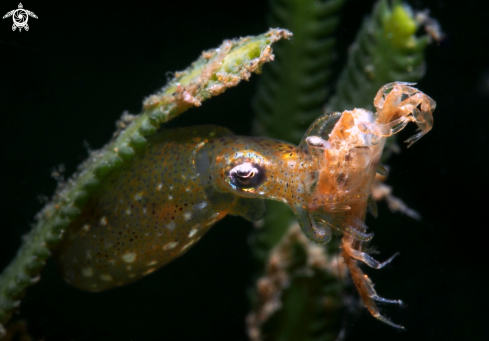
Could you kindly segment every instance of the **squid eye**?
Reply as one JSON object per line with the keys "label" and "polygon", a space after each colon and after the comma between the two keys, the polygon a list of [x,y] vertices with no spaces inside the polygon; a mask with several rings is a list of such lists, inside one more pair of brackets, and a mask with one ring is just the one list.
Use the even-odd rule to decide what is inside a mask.
{"label": "squid eye", "polygon": [[232,186],[239,189],[249,189],[254,188],[258,186],[264,182],[265,178],[265,172],[263,167],[258,164],[244,163],[233,168],[229,173],[229,181]]}

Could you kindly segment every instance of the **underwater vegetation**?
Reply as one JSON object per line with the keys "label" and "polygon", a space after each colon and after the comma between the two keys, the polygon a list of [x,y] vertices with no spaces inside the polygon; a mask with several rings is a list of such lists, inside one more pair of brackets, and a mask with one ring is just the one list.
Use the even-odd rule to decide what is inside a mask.
{"label": "underwater vegetation", "polygon": [[[283,231],[279,231],[279,227],[288,227],[289,224],[275,224],[270,222],[274,216],[284,219],[293,219],[293,215],[289,215],[287,205],[277,205],[286,209],[287,214],[281,214],[279,210],[274,212],[274,205],[268,205],[268,214],[258,231],[254,231],[252,251],[256,260],[255,264],[260,271],[255,274],[257,282],[244,279],[245,284],[241,287],[230,280],[233,276],[232,268],[237,268],[243,278],[249,278],[251,266],[242,261],[243,258],[250,262],[250,255],[242,254],[233,257],[230,249],[236,248],[234,240],[240,239],[244,248],[247,242],[247,236],[250,231],[250,227],[240,227],[242,219],[238,218],[225,218],[220,222],[196,245],[189,249],[187,254],[158,271],[133,284],[99,294],[87,294],[74,290],[61,282],[61,277],[55,268],[54,263],[48,263],[48,267],[42,274],[41,280],[27,292],[25,301],[20,308],[21,315],[14,319],[28,317],[34,303],[40,307],[49,302],[59,300],[60,295],[66,294],[62,308],[50,308],[43,317],[37,319],[27,318],[28,325],[33,328],[34,334],[42,335],[46,329],[52,339],[54,334],[58,339],[63,339],[59,331],[71,330],[77,339],[86,338],[106,337],[116,339],[118,338],[109,334],[97,334],[98,327],[94,328],[93,321],[98,319],[99,326],[107,325],[107,330],[112,329],[116,335],[121,335],[126,328],[122,325],[130,325],[122,317],[111,317],[116,311],[131,311],[133,316],[126,319],[136,326],[140,326],[140,330],[133,333],[129,338],[149,332],[150,321],[162,320],[161,325],[165,325],[171,318],[172,313],[179,319],[184,320],[187,315],[199,330],[200,328],[204,339],[209,335],[205,326],[219,330],[213,339],[224,339],[231,334],[230,329],[229,317],[223,315],[235,315],[230,311],[231,307],[238,306],[237,302],[228,298],[232,297],[227,290],[231,288],[235,292],[244,292],[242,288],[262,284],[261,289],[271,288],[263,284],[271,283],[282,291],[282,295],[278,302],[284,303],[283,308],[272,311],[268,319],[264,320],[259,327],[259,332],[265,331],[269,335],[273,335],[274,330],[279,335],[292,335],[289,339],[306,339],[310,336],[325,339],[324,331],[329,329],[331,339],[337,334],[345,317],[349,322],[347,329],[347,333],[356,320],[355,312],[341,310],[344,305],[345,292],[352,288],[347,275],[337,260],[336,254],[338,250],[338,236],[333,236],[328,248],[325,253],[323,248],[315,244],[310,244],[296,225]],[[347,105],[333,107],[331,96],[337,92],[334,84],[340,71],[333,69],[333,73],[326,77],[319,75],[319,69],[328,69],[328,65],[321,62],[317,70],[311,65],[311,73],[324,80],[315,84],[323,82],[331,84],[328,93],[322,85],[323,92],[315,102],[312,98],[306,98],[303,103],[316,103],[310,107],[315,107],[316,113],[308,115],[308,108],[297,104],[290,94],[298,90],[286,92],[281,96],[280,104],[286,99],[290,102],[284,107],[291,107],[295,111],[303,110],[304,116],[309,119],[298,119],[298,122],[291,125],[296,132],[287,130],[287,118],[279,116],[273,119],[264,118],[261,124],[258,117],[252,124],[253,117],[251,108],[247,107],[248,115],[232,108],[236,106],[247,106],[251,99],[252,88],[247,85],[239,85],[236,89],[203,104],[201,108],[190,110],[188,118],[174,119],[170,123],[174,126],[184,125],[191,126],[197,124],[210,123],[229,128],[240,136],[267,136],[287,141],[297,145],[311,122],[323,113],[322,108],[323,104],[327,103],[331,105],[331,111],[353,109]],[[132,113],[140,111],[138,105],[141,101],[141,95],[152,93],[156,87],[163,85],[165,81],[164,73],[168,70],[176,70],[185,68],[189,63],[201,51],[213,46],[217,46],[222,39],[259,33],[265,30],[250,29],[250,31],[234,32],[221,32],[216,40],[199,42],[195,39],[181,48],[186,50],[186,57],[180,57],[181,64],[168,64],[162,65],[160,74],[147,85],[147,89],[140,89],[134,86],[135,98],[128,98],[124,95],[115,100],[106,99],[108,103],[101,104],[100,110],[105,113],[116,111],[118,117],[123,109],[129,108]],[[375,232],[375,236],[371,242],[381,253],[373,256],[377,259],[384,260],[399,250],[396,237],[392,237],[390,230],[396,231],[400,239],[411,233],[397,224],[398,219],[408,220],[408,218],[399,218],[400,215],[390,214],[380,203],[380,209],[379,219],[367,221],[369,228],[366,233]],[[405,252],[401,250],[401,255],[387,268],[378,273],[380,277],[375,277],[378,272],[365,270],[377,285],[376,289],[379,294],[386,297],[406,300],[406,295],[399,283],[391,279],[391,275],[397,271],[405,271],[407,263],[411,263],[410,259],[405,257]],[[414,323],[408,317],[411,312],[419,308],[408,303],[407,307],[400,310],[396,307],[382,306],[382,313],[394,322],[406,326],[409,331]],[[210,316],[216,308],[221,297],[231,301],[225,302],[226,310],[220,309],[220,317],[213,323],[208,320],[205,324],[194,317],[194,312],[199,311],[201,306],[208,310]],[[149,290],[155,294],[146,296],[153,301],[160,301],[159,308],[149,317],[141,318],[135,315],[144,314],[132,308],[125,310],[124,305],[131,305],[132,300],[140,301],[131,307],[143,307],[149,311],[151,304],[143,298]],[[422,154],[424,149],[431,140],[431,132],[428,139],[424,138],[407,151],[399,141],[403,153],[396,160],[400,160],[406,157],[415,160],[418,153]],[[399,190],[400,186],[393,186],[393,194],[405,200],[411,208],[420,211],[423,221],[426,215],[422,205],[418,205],[416,201],[420,195],[407,195]],[[67,179],[69,174],[73,172],[76,164],[86,158],[86,153],[80,143],[87,138],[83,136],[74,136],[79,146],[75,161],[68,162],[64,178]],[[90,143],[95,148],[99,148],[101,144],[107,141],[112,130],[114,115],[105,123],[101,122],[100,130],[106,130],[98,140],[88,137]],[[264,75],[250,78],[253,86],[257,80],[260,84],[266,81],[264,77],[270,74],[272,65],[281,64],[279,50],[288,47],[287,42],[280,47],[274,47],[275,61],[267,65],[264,69]],[[85,102],[90,101],[92,96],[90,91],[80,88],[79,93],[84,94],[83,101],[76,102],[72,101],[72,106],[64,106],[73,110],[69,116],[84,116],[76,113],[86,107]],[[371,94],[365,95],[367,104],[358,103],[353,106],[372,110],[373,97],[380,87],[391,80],[386,80],[378,85],[372,85]],[[363,312],[362,319],[366,325],[390,332],[394,331],[379,323]],[[276,130],[290,135],[286,137],[275,136],[273,132],[267,133],[263,127],[268,126],[274,129],[273,121],[278,122],[285,128]],[[255,304],[252,311],[261,312],[267,301],[261,301],[262,296],[250,293]],[[294,37],[290,45],[300,44],[300,32],[295,28],[286,26],[285,20],[281,19],[280,27],[285,27],[294,32]],[[211,116],[208,111],[217,111],[226,113],[225,117],[221,116],[214,120],[205,121],[204,115]],[[414,189],[419,185],[414,177],[411,183],[411,174],[405,174],[403,181]],[[203,266],[204,263],[212,263],[217,270],[202,270],[188,263],[196,263]],[[50,155],[44,153],[50,166],[66,161],[67,157],[52,159]],[[58,129],[56,133],[67,130],[74,135],[82,129],[68,124],[64,129]],[[277,81],[276,73],[274,78],[275,84],[267,87],[272,88],[278,83],[301,86],[301,82],[286,82],[281,80]],[[119,78],[114,78],[117,87],[113,91],[117,91],[119,85],[136,82]],[[355,303],[359,295],[351,291],[353,299],[347,306],[354,307],[360,307],[360,303]],[[192,287],[177,285],[179,277],[194,283]],[[110,65],[106,64],[96,72],[113,72]],[[192,272],[198,273],[202,272],[202,279],[196,280],[190,278]],[[69,312],[69,306],[77,306],[80,313],[74,315]],[[326,305],[317,302],[327,302],[328,316],[321,314],[321,309]],[[433,91],[426,89],[421,83],[417,88],[432,96]],[[59,327],[53,328],[46,328],[50,321],[58,321]],[[313,94],[314,84],[306,84],[305,91]],[[179,305],[172,304],[171,296],[175,297],[180,296]],[[12,230],[17,225],[24,225],[24,232],[27,232],[27,223],[10,224]],[[219,254],[217,258],[212,261],[202,255]],[[40,172],[39,178],[48,178],[49,173],[45,170]],[[50,195],[50,188],[36,190],[46,195]],[[439,129],[438,124],[444,120],[444,114],[436,121],[435,130]],[[210,251],[205,244],[213,240],[216,242]],[[244,330],[244,321],[242,325],[232,324],[236,330]],[[261,101],[258,95],[254,100],[257,111]],[[73,327],[76,320],[82,321],[86,317],[81,327]],[[412,129],[401,137],[401,141],[414,133]],[[394,167],[386,182],[390,185],[390,177],[396,177]],[[325,297],[325,290],[331,298],[329,302],[317,298]],[[242,321],[247,308],[242,308],[241,317],[235,319]],[[221,291],[218,296],[212,296],[213,285],[217,291]],[[89,127],[98,127],[98,117],[96,122],[92,120]],[[30,200],[35,203],[29,206],[37,206],[37,199],[35,195]],[[403,78],[395,78],[391,81],[397,80],[412,81],[415,79]],[[388,231],[380,226],[384,224],[392,224]],[[48,285],[54,281],[60,283],[52,289]],[[328,54],[328,49],[322,48],[318,54]],[[71,321],[66,322],[62,315],[72,316]],[[304,264],[317,264],[317,267],[305,268]],[[370,73],[360,73],[364,75],[372,75],[372,68],[365,68]],[[214,101],[224,106],[218,109],[213,105]],[[151,68],[153,79],[155,74],[154,61]],[[283,110],[264,110],[270,113],[277,113]],[[353,98],[357,98],[363,92],[358,90]],[[340,18],[340,12],[333,12],[335,18]],[[281,258],[288,262],[270,262]],[[40,301],[32,301],[36,296],[44,298]],[[112,319],[117,320],[118,327],[114,328]],[[182,297],[187,297],[195,302],[191,304]],[[323,262],[329,255],[331,255],[331,262]],[[266,294],[266,291],[254,291],[259,295]],[[286,71],[279,71],[277,75],[287,75]],[[329,274],[325,271],[321,271],[321,267],[330,269]],[[154,24],[149,23],[148,30],[154,29]],[[337,49],[330,43],[329,47],[333,52]],[[102,86],[110,87],[110,82],[106,81]],[[334,37],[337,33],[331,29],[330,35]],[[24,218],[29,222],[32,218],[32,212],[29,217]],[[35,33],[34,25],[28,33]],[[298,60],[306,60],[305,56],[299,56]],[[225,230],[233,229],[230,234],[226,234]],[[217,282],[210,282],[210,278],[216,278]],[[189,331],[182,331],[182,335],[188,335]],[[391,161],[387,160],[382,163],[389,165]],[[11,248],[15,248],[19,245],[12,243]],[[171,306],[171,313],[164,310]],[[419,68],[414,67],[413,70],[423,70],[423,67]],[[257,94],[262,94],[265,90],[258,90]],[[39,163],[33,163],[28,167],[34,167]],[[366,56],[365,52],[360,49],[361,55]],[[290,64],[298,66],[297,60]],[[279,245],[275,244],[280,240],[285,240]],[[231,96],[230,102],[226,101],[227,96]],[[385,240],[388,240],[390,247],[386,246]],[[111,297],[113,302],[107,301],[107,297]],[[296,79],[300,79],[306,76],[299,75]],[[308,269],[312,271],[313,275],[307,273]],[[284,330],[286,326],[290,326],[290,330]],[[430,187],[419,186],[426,190]],[[208,110],[200,114],[199,110]],[[277,293],[281,291],[273,291],[269,294]],[[439,103],[438,96],[433,96]],[[40,12],[35,10],[41,19]],[[290,51],[284,54],[293,55]],[[263,96],[269,99],[274,96]],[[428,73],[431,65],[427,65]],[[120,69],[117,74],[124,73]],[[51,313],[55,311],[59,309],[59,313]],[[151,36],[157,36],[155,31]],[[419,238],[420,232],[415,233]],[[90,308],[83,308],[86,304]],[[337,11],[342,11],[338,6]],[[196,37],[194,32],[191,37]],[[338,282],[338,277],[343,279]],[[165,46],[171,46],[168,42]],[[424,196],[428,197],[428,191]],[[309,291],[303,289],[309,287]],[[91,111],[97,110],[92,107]],[[228,261],[229,267],[225,266]],[[9,258],[13,256],[12,251]],[[255,131],[250,133],[251,129]],[[214,283],[209,285],[205,283]]]}

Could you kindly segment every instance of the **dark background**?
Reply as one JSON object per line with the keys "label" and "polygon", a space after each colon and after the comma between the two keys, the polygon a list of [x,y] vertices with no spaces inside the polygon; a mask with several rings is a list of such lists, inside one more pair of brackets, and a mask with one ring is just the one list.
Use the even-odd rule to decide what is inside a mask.
{"label": "dark background", "polygon": [[[22,3],[40,18],[29,20],[30,31],[11,32],[11,18],[0,21],[0,213],[0,269],[7,264],[20,244],[20,236],[28,231],[42,205],[42,198],[52,196],[56,182],[50,175],[54,167],[64,163],[68,176],[87,155],[86,144],[95,149],[104,145],[113,134],[115,122],[125,109],[138,114],[143,98],[166,84],[165,72],[184,69],[205,49],[216,47],[226,38],[259,34],[267,30],[265,1],[202,1],[198,3],[162,1],[157,5],[139,0],[130,6],[78,5],[68,3],[58,6],[29,2]],[[390,160],[391,171],[388,181],[394,188],[394,193],[423,216],[420,222],[390,212],[384,203],[380,203],[380,218],[368,222],[376,234],[373,243],[381,252],[377,259],[384,259],[399,250],[401,254],[388,268],[376,272],[368,270],[381,296],[404,299],[406,307],[385,307],[386,316],[407,327],[407,332],[400,332],[375,320],[365,310],[358,319],[349,318],[346,340],[486,340],[488,336],[487,252],[488,154],[489,102],[488,13],[481,1],[409,1],[417,9],[429,8],[447,34],[446,40],[427,49],[427,75],[417,86],[437,101],[434,130],[408,150]],[[104,293],[94,294],[79,291],[64,283],[52,261],[43,272],[41,281],[29,290],[20,310],[20,317],[26,319],[36,340],[246,340],[244,318],[248,309],[247,292],[251,285],[252,259],[247,240],[252,227],[240,218],[228,217],[219,223],[186,255],[137,283]],[[228,127],[240,134],[249,134],[253,112],[251,104],[258,75],[178,119],[181,125],[213,123]],[[370,1],[351,0],[346,3],[340,28],[335,69],[340,70],[344,62],[347,48],[372,5]],[[2,15],[18,6],[17,2],[2,1],[0,11]],[[400,137],[407,138],[414,131],[408,129]]]}

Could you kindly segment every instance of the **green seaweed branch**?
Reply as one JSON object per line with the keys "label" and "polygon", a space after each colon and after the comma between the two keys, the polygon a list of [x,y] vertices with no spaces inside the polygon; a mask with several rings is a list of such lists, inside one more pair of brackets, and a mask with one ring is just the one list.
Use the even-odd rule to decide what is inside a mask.
{"label": "green seaweed branch", "polygon": [[264,135],[298,144],[310,123],[322,113],[322,108],[327,98],[326,86],[330,78],[330,65],[333,59],[333,51],[335,40],[334,33],[339,21],[338,12],[345,0],[320,1],[308,0],[301,1],[273,0],[270,4],[271,11],[269,21],[270,26],[274,27],[280,24],[295,33],[293,40],[287,44],[278,43],[275,49],[277,58],[275,62],[268,65],[264,69],[264,73],[260,80],[254,105],[256,111],[255,128],[255,134]]}
{"label": "green seaweed branch", "polygon": [[3,272],[0,277],[0,338],[5,332],[3,325],[7,323],[20,304],[20,300],[28,286],[32,285],[39,280],[39,275],[47,259],[62,239],[66,228],[80,213],[83,206],[93,191],[98,188],[108,174],[133,158],[136,153],[140,153],[145,147],[148,137],[156,133],[162,124],[182,113],[193,106],[200,106],[203,101],[220,94],[229,88],[235,86],[242,80],[248,80],[252,72],[259,73],[264,63],[273,60],[271,45],[281,39],[288,39],[291,35],[290,31],[279,29],[270,29],[266,34],[233,40],[225,40],[219,48],[203,52],[200,58],[184,71],[176,73],[174,78],[159,92],[144,100],[142,113],[137,116],[124,116],[118,123],[119,129],[112,140],[100,150],[92,152],[90,156],[81,166],[71,180],[59,188],[52,199],[37,216],[37,224],[27,236],[14,259]]}
{"label": "green seaweed branch", "polygon": [[411,10],[399,0],[394,0],[390,6],[386,0],[382,0],[375,5],[370,18],[365,19],[355,41],[350,48],[347,63],[338,81],[336,88],[336,94],[331,98],[326,106],[328,111],[339,111],[352,109],[356,107],[373,110],[372,99],[380,87],[387,83],[394,81],[415,82],[420,80],[425,73],[424,51],[430,40],[429,36],[425,35],[419,37],[415,35],[419,27]]}

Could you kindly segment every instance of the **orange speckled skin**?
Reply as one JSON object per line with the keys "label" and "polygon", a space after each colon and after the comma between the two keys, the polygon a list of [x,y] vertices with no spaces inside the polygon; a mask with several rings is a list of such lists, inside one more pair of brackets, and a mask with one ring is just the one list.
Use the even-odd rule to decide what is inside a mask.
{"label": "orange speckled skin", "polygon": [[[304,189],[304,184],[314,179],[314,173],[320,165],[309,158],[308,151],[304,153],[301,149],[288,143],[267,138],[255,137],[232,136],[222,139],[224,143],[220,147],[211,166],[211,172],[215,177],[214,181],[217,187],[227,190],[244,197],[270,199],[288,203],[305,204],[310,193]],[[265,171],[265,181],[258,186],[247,190],[234,189],[229,183],[229,174],[231,169],[242,163],[255,163],[261,165]]]}
{"label": "orange speckled skin", "polygon": [[109,175],[99,190],[94,193],[81,214],[70,226],[65,239],[58,252],[58,258],[62,273],[67,282],[81,289],[92,291],[100,291],[128,283],[136,280],[160,267],[185,252],[194,243],[217,221],[232,212],[238,197],[228,194],[212,193],[212,188],[206,188],[212,195],[211,201],[203,185],[196,168],[195,159],[198,151],[211,139],[230,134],[229,130],[220,127],[204,126],[165,131],[149,141],[149,145],[145,152],[135,156],[132,162]]}

